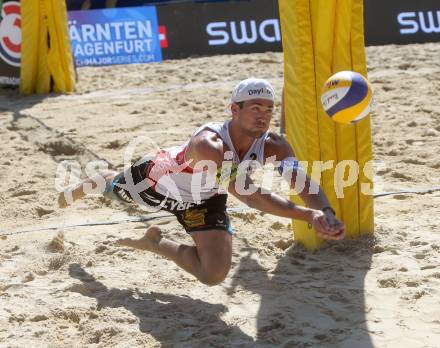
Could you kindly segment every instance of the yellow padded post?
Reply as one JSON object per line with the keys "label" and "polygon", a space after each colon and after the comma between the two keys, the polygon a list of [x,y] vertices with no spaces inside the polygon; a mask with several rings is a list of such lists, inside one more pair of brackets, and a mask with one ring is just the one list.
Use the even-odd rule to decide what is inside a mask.
{"label": "yellow padded post", "polygon": [[73,65],[72,52],[68,30],[68,22],[66,5],[66,1],[50,0],[46,0],[47,15],[47,22],[50,39],[50,46],[48,54],[48,64],[50,72],[54,82],[54,88],[55,92],[60,92],[64,93],[73,91],[74,87],[74,70]]}
{"label": "yellow padded post", "polygon": [[[373,155],[371,123],[371,117],[369,116],[361,122],[355,125],[356,136],[357,159],[361,169],[358,182],[359,200],[359,234],[366,234],[374,232],[374,216],[373,187],[373,170],[372,161]],[[354,0],[352,7],[352,21],[351,42],[352,66],[353,70],[358,72],[367,78],[367,68],[364,38],[364,4],[363,0]],[[362,192],[362,186],[367,186],[371,192]],[[366,166],[369,161],[370,166]]]}
{"label": "yellow padded post", "polygon": [[39,50],[35,58],[38,60],[37,65],[37,81],[35,81],[34,87],[31,93],[37,93],[42,94],[50,92],[51,82],[51,78],[48,65],[48,39],[47,14],[46,5],[44,0],[39,0],[39,11],[37,15],[40,24],[39,29],[37,32],[39,36],[37,37]]}
{"label": "yellow padded post", "polygon": [[48,0],[21,0],[22,34],[22,53],[20,73],[20,89],[23,94],[42,93],[48,93],[51,89],[51,81],[56,92],[69,92],[74,90],[75,77],[67,21],[67,9],[64,1]]}
{"label": "yellow padded post", "polygon": [[40,89],[43,91],[49,90],[50,84],[50,78],[47,67],[43,62],[46,61],[47,47],[47,43],[45,37],[47,37],[47,30],[42,23],[41,8],[41,1],[25,0],[21,0],[21,26],[22,34],[21,57],[20,80],[20,91],[24,94],[31,94]]}
{"label": "yellow padded post", "polygon": [[[307,161],[315,161],[320,160],[325,163],[333,164],[337,156],[337,151],[335,145],[335,138],[336,126],[334,122],[325,115],[325,111],[321,108],[320,93],[321,87],[331,74],[333,68],[327,63],[332,61],[333,54],[336,6],[336,1],[320,0],[311,2],[313,18],[320,18],[321,20],[317,21],[313,21],[313,34],[311,38],[314,55],[314,59],[312,68],[315,75],[315,86],[314,95],[317,106],[317,115],[316,115],[319,138],[319,158],[316,156],[311,156]],[[331,165],[330,169],[323,170],[320,182],[338,216],[341,216],[340,207],[336,198],[336,194],[334,188],[334,165]],[[317,177],[316,181],[320,180]]]}
{"label": "yellow padded post", "polygon": [[[366,76],[366,66],[363,25],[363,0],[280,0],[279,3],[285,63],[285,86],[284,90],[287,138],[294,150],[298,159],[309,163],[308,172],[313,178],[312,165],[313,161],[334,161],[332,169],[324,170],[320,179],[320,183],[339,217],[346,223],[348,237],[354,237],[362,233],[373,232],[373,200],[371,195],[363,195],[361,188],[363,183],[372,188],[372,181],[363,174],[364,165],[372,159],[371,128],[369,116],[356,125],[345,125],[337,124],[326,115],[320,103],[321,90],[324,83],[332,74],[342,70],[354,70]],[[337,164],[345,160],[354,160],[359,164],[360,174],[358,181],[353,185],[343,190],[344,198],[337,198],[335,185],[340,185],[343,177],[335,183],[335,169]],[[318,249],[322,241],[303,222],[293,221],[294,238],[311,250]],[[300,203],[299,196],[292,196],[293,201]],[[314,176],[318,181],[320,176]]]}
{"label": "yellow padded post", "polygon": [[[320,155],[319,146],[319,134],[317,124],[317,109],[315,93],[314,52],[311,31],[310,10],[309,1],[302,0],[293,2],[287,1],[279,1],[280,15],[283,33],[283,46],[285,58],[284,70],[285,80],[284,90],[286,121],[285,127],[288,140],[295,152],[297,158],[304,162],[314,157],[319,160]],[[293,227],[295,234],[295,238],[308,247],[314,249],[322,243],[315,233],[311,233],[306,223],[298,220],[293,220]],[[294,195],[290,198],[297,204],[303,204],[299,196]],[[309,176],[312,169],[311,163],[307,169]]]}

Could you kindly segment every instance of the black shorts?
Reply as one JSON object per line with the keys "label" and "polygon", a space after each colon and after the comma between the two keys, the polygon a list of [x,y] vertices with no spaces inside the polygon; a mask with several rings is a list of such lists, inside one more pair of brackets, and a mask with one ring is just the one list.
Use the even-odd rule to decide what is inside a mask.
{"label": "black shorts", "polygon": [[[138,193],[138,197],[140,197],[141,201],[133,199],[130,188],[120,188],[118,184],[126,185],[126,179],[127,171],[115,177],[110,188],[117,198],[125,202],[130,203],[134,202],[167,211],[173,214],[188,233],[215,229],[225,231],[232,235],[233,233],[229,217],[226,212],[227,194],[216,195],[208,199],[196,203],[182,202],[166,197],[149,187]],[[135,185],[143,181],[147,175],[152,163],[151,161],[147,161],[136,166],[132,166],[129,170],[133,179]]]}

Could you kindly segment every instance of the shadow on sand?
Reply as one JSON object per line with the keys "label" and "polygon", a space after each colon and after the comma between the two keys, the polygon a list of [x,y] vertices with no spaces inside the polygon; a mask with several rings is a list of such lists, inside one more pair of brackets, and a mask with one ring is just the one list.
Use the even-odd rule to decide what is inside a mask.
{"label": "shadow on sand", "polygon": [[71,277],[78,279],[82,282],[81,286],[76,287],[71,290],[96,299],[98,310],[107,307],[113,308],[124,307],[139,319],[139,331],[150,334],[165,347],[198,347],[202,348],[211,347],[253,347],[253,338],[247,335],[237,327],[231,326],[220,319],[220,315],[227,311],[227,307],[220,304],[212,304],[186,296],[179,296],[167,294],[141,292],[124,289],[108,288],[88,273],[78,264],[70,264],[69,273]]}
{"label": "shadow on sand", "polygon": [[219,317],[229,309],[221,304],[211,304],[191,297],[108,288],[88,273],[78,264],[70,264],[69,269],[70,276],[81,281],[82,285],[73,290],[85,296],[96,298],[98,309],[105,307],[124,307],[139,318],[139,331],[150,334],[167,347],[336,347],[373,348],[366,323],[366,311],[364,292],[364,278],[370,268],[372,253],[372,237],[364,237],[357,240],[350,240],[326,245],[317,253],[310,253],[298,246],[293,246],[281,257],[273,270],[264,269],[258,261],[258,250],[247,247],[248,254],[241,259],[227,291],[233,297],[237,286],[262,297],[257,317],[257,337],[253,338],[245,333],[238,327],[226,323]]}
{"label": "shadow on sand", "polygon": [[237,286],[262,296],[257,319],[257,339],[253,347],[342,347],[373,348],[366,323],[366,311],[364,293],[364,278],[370,268],[372,253],[372,237],[367,236],[359,239],[328,244],[316,253],[309,253],[299,246],[292,246],[278,262],[274,270],[265,270],[258,262],[258,250],[248,247],[248,255],[243,257],[235,274],[228,292],[232,297]]}

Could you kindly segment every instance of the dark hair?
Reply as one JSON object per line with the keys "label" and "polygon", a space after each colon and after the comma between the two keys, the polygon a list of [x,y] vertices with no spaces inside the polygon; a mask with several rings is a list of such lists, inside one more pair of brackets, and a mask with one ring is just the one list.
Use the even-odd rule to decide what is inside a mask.
{"label": "dark hair", "polygon": [[239,107],[241,110],[243,108],[244,102],[244,101],[240,102],[236,102],[236,103]]}

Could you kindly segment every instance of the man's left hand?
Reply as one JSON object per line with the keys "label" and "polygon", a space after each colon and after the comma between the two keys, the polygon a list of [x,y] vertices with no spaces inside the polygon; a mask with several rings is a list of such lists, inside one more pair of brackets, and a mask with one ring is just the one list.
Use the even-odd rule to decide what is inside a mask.
{"label": "man's left hand", "polygon": [[337,219],[331,211],[327,210],[324,212],[319,210],[315,210],[313,214],[312,222],[311,223],[318,235],[320,237],[327,240],[340,240],[344,238],[345,234],[345,226],[342,222]]}

